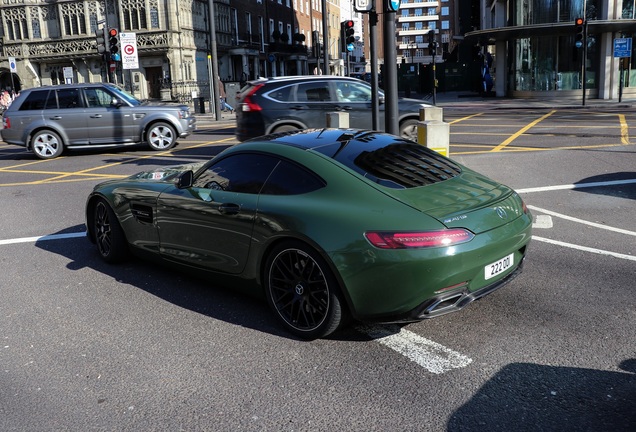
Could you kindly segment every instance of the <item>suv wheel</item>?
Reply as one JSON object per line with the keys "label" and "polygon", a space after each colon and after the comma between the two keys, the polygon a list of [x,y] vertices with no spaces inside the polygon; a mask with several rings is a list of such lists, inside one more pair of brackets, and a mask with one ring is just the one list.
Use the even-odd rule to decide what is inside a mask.
{"label": "suv wheel", "polygon": [[41,159],[51,159],[57,157],[63,153],[63,144],[60,136],[56,133],[49,130],[42,130],[35,133],[32,140],[32,149],[34,154]]}
{"label": "suv wheel", "polygon": [[408,119],[400,124],[399,129],[399,135],[404,138],[417,142],[418,138],[418,120],[412,119]]}
{"label": "suv wheel", "polygon": [[176,134],[174,129],[169,124],[161,122],[152,124],[147,133],[147,144],[154,150],[160,151],[163,150],[167,150],[173,147],[176,143]]}

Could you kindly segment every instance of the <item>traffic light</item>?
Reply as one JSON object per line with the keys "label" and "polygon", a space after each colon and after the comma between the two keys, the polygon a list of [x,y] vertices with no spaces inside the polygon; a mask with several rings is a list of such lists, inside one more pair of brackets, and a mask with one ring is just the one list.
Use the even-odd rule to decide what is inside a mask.
{"label": "traffic light", "polygon": [[583,18],[576,18],[574,22],[575,22],[575,47],[578,48],[584,47],[583,46],[585,39],[585,22]]}
{"label": "traffic light", "polygon": [[97,48],[98,53],[103,55],[104,54],[108,51],[108,48],[106,44],[107,37],[107,33],[106,28],[100,28],[102,29],[97,29],[95,32]]}
{"label": "traffic light", "polygon": [[348,51],[349,52],[353,51],[354,47],[353,44],[355,41],[354,32],[355,34],[354,25],[354,20],[346,20],[341,22],[341,29],[342,37],[341,35],[342,45],[342,52]]}
{"label": "traffic light", "polygon": [[118,38],[119,33],[117,29],[113,28],[108,30],[108,50],[111,55],[111,60],[115,61],[119,61],[121,58],[119,52],[119,36]]}
{"label": "traffic light", "polygon": [[428,35],[428,43],[430,55],[434,56],[436,53],[437,43],[435,39],[435,30],[429,30]]}

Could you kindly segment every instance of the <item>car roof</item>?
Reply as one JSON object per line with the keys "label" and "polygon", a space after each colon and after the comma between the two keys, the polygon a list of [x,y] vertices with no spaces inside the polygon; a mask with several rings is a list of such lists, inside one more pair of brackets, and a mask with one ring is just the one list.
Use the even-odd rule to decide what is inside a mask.
{"label": "car roof", "polygon": [[251,85],[256,85],[264,83],[283,83],[300,81],[331,80],[336,80],[361,81],[356,78],[350,77],[331,75],[298,75],[296,76],[265,77],[263,77],[247,82]]}
{"label": "car roof", "polygon": [[104,83],[101,82],[97,83],[80,83],[70,84],[48,85],[23,89],[23,91],[45,90],[54,89],[72,88],[83,87],[101,87],[106,86],[115,87],[115,85],[111,83]]}
{"label": "car roof", "polygon": [[260,144],[272,144],[299,148],[305,150],[312,150],[336,161],[364,177],[393,188],[414,187],[446,180],[461,173],[461,167],[451,160],[422,145],[395,135],[376,131],[356,129],[339,129],[327,128],[323,129],[310,129],[279,133],[255,138],[234,146],[238,150],[245,144],[253,149]]}

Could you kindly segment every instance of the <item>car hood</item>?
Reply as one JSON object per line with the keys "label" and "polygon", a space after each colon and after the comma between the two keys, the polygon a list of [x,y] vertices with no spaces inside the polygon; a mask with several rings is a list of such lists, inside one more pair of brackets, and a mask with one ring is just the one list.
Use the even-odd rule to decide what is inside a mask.
{"label": "car hood", "polygon": [[140,172],[129,177],[130,180],[152,181],[159,182],[173,182],[182,173],[190,170],[195,172],[205,164],[205,162],[197,162],[199,163],[194,163],[175,166],[169,166],[161,167],[151,170]]}
{"label": "car hood", "polygon": [[400,201],[433,217],[449,228],[466,228],[475,233],[485,232],[512,221],[523,214],[523,203],[517,194],[510,188],[477,173],[464,168],[462,174],[446,181],[415,188],[395,190],[391,190],[390,194]]}

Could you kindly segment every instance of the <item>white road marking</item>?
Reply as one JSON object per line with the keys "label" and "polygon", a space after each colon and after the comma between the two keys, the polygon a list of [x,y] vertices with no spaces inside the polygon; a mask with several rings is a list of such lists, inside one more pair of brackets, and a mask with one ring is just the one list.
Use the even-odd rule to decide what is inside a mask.
{"label": "white road marking", "polygon": [[41,236],[37,237],[29,237],[13,239],[0,240],[0,245],[5,245],[23,243],[29,243],[33,242],[55,240],[72,238],[85,237],[87,232],[79,232],[77,233],[57,234]]}
{"label": "white road marking", "polygon": [[529,193],[550,191],[563,190],[568,190],[586,188],[595,187],[612,186],[636,183],[636,179],[628,179],[624,180],[608,181],[601,182],[597,182],[574,184],[559,185],[542,187],[531,188],[521,189],[516,189],[516,193]]}
{"label": "white road marking", "polygon": [[538,241],[556,245],[578,250],[604,255],[612,256],[618,258],[627,260],[636,261],[636,256],[618,253],[599,249],[587,247],[554,240],[540,237],[532,235],[532,239]]}
{"label": "white road marking", "polygon": [[537,215],[534,222],[532,226],[532,228],[543,229],[549,229],[553,227],[553,224],[552,217],[548,215]]}
{"label": "white road marking", "polygon": [[579,223],[584,224],[598,228],[607,230],[627,235],[636,236],[636,232],[631,231],[619,228],[612,227],[607,225],[591,222],[580,219],[565,215],[530,205],[526,206],[532,210],[533,210],[550,215],[567,220]]}
{"label": "white road marking", "polygon": [[360,331],[368,335],[378,342],[394,350],[434,374],[441,374],[454,369],[465,367],[471,363],[471,359],[440,344],[422,337],[410,331],[406,330],[394,325],[380,326],[361,326],[355,327]]}

